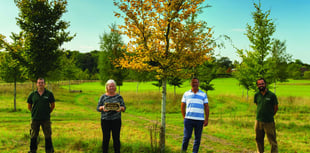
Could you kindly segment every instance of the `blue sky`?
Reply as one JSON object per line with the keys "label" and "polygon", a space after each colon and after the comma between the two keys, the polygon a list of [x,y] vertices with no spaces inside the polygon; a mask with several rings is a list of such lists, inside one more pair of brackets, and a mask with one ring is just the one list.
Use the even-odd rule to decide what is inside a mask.
{"label": "blue sky", "polygon": [[[105,32],[109,32],[109,26],[113,23],[122,24],[121,20],[115,17],[114,16],[113,11],[118,11],[111,0],[68,0],[68,12],[64,14],[63,19],[70,22],[69,32],[76,34],[76,37],[70,42],[63,45],[62,48],[73,50],[78,50],[82,52],[88,52],[94,50],[99,50],[99,36]],[[293,55],[293,59],[300,59],[302,62],[310,64],[310,49],[309,45],[310,27],[310,0],[261,0],[262,8],[264,11],[269,10],[271,11],[270,17],[274,22],[276,26],[276,31],[273,36],[273,37],[282,41],[286,41],[287,53]],[[244,35],[247,24],[253,25],[253,20],[251,14],[255,10],[252,2],[258,2],[258,0],[208,0],[205,2],[213,6],[205,9],[203,14],[201,14],[201,18],[208,22],[208,26],[213,28],[215,36],[226,34],[232,39],[234,45],[241,49],[249,49],[249,42],[246,36]],[[13,0],[0,0],[0,33],[8,37],[10,36],[11,32],[19,33],[20,29],[16,24],[16,18],[18,15],[18,10]],[[218,58],[224,56],[228,57],[232,60],[240,60],[237,55],[236,52],[229,43],[224,41],[226,44],[226,48],[219,50],[218,48],[216,51]]]}

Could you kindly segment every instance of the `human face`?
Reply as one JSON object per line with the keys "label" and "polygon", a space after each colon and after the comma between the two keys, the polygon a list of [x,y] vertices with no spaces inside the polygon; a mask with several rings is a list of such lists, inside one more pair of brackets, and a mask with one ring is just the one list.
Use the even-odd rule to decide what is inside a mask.
{"label": "human face", "polygon": [[106,88],[108,93],[115,93],[116,89],[116,87],[114,83],[109,83],[111,84],[108,84]]}
{"label": "human face", "polygon": [[264,81],[265,80],[258,80],[257,82],[257,86],[260,91],[265,91],[266,87],[266,85]]}
{"label": "human face", "polygon": [[199,82],[198,79],[192,79],[191,82],[192,90],[197,91],[199,86]]}
{"label": "human face", "polygon": [[44,89],[45,87],[45,83],[44,79],[38,79],[37,82],[37,88],[40,89]]}

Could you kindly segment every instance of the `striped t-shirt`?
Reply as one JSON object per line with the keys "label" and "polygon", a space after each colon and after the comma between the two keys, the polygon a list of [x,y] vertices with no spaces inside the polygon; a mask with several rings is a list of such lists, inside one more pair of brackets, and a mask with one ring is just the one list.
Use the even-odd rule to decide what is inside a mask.
{"label": "striped t-shirt", "polygon": [[200,90],[196,93],[192,92],[192,90],[190,90],[185,92],[182,98],[182,103],[186,103],[186,113],[185,118],[187,119],[200,120],[204,120],[204,104],[208,103],[208,99],[206,93]]}

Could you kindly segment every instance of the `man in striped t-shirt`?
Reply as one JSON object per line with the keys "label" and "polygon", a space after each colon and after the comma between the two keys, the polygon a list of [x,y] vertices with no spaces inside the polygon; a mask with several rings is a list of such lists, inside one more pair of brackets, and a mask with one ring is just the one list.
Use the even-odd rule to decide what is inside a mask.
{"label": "man in striped t-shirt", "polygon": [[184,121],[184,134],[182,146],[182,152],[186,152],[188,145],[190,139],[192,134],[193,129],[195,130],[194,135],[195,133],[195,139],[193,149],[193,153],[197,153],[199,149],[202,131],[204,126],[207,126],[208,124],[209,110],[207,94],[200,90],[199,89],[199,80],[196,78],[192,78],[191,83],[192,89],[184,93],[183,98],[182,96],[181,110]]}

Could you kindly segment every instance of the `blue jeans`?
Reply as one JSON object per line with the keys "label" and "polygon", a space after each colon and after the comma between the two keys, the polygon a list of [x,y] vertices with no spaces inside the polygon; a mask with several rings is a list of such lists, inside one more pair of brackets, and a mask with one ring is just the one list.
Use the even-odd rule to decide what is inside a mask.
{"label": "blue jeans", "polygon": [[187,150],[189,141],[192,135],[193,128],[194,130],[195,137],[193,149],[193,153],[198,153],[199,148],[200,144],[201,136],[203,128],[203,125],[204,121],[200,120],[184,119],[184,134],[182,146],[182,151],[186,151]]}

